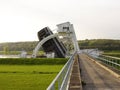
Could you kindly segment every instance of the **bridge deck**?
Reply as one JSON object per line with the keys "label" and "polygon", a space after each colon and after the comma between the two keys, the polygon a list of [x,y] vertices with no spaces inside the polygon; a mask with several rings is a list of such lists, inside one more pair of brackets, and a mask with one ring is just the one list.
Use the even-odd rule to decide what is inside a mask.
{"label": "bridge deck", "polygon": [[81,76],[82,80],[84,83],[83,87],[82,85],[83,90],[120,90],[120,79],[115,77],[107,71],[92,61],[87,58],[84,54],[81,54],[80,56],[80,60]]}

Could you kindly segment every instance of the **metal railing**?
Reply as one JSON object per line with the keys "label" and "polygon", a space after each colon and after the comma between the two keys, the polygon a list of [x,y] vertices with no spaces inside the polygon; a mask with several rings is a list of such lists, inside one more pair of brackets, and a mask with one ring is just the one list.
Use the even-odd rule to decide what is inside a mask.
{"label": "metal railing", "polygon": [[98,60],[102,61],[104,63],[117,69],[120,70],[120,58],[116,57],[109,56],[103,55],[98,56],[100,57],[96,56],[92,56]]}
{"label": "metal railing", "polygon": [[52,82],[47,89],[48,90],[67,90],[68,88],[68,84],[70,76],[71,69],[74,61],[74,57],[76,53],[76,51],[70,58],[67,62],[62,69],[58,74],[54,80]]}

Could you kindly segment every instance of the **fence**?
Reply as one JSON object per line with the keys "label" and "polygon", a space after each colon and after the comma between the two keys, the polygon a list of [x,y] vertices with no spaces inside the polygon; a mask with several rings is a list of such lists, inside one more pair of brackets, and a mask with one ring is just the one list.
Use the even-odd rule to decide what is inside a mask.
{"label": "fence", "polygon": [[103,55],[98,56],[100,57],[92,56],[98,60],[102,61],[104,63],[117,69],[120,70],[120,58],[109,56]]}
{"label": "fence", "polygon": [[76,55],[76,51],[70,58],[67,63],[66,63],[62,69],[58,74],[54,80],[52,82],[47,89],[48,90],[64,90],[68,89],[68,84],[70,76],[70,74],[73,62],[74,62],[74,56]]}

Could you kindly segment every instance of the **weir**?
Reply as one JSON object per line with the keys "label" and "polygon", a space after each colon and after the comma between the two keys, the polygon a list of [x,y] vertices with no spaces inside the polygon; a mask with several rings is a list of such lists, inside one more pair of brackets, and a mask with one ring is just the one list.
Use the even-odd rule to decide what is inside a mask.
{"label": "weir", "polygon": [[[36,58],[37,54],[37,53],[39,50],[41,46],[43,49],[46,53],[46,54],[49,53],[54,53],[54,57],[57,58],[64,58],[69,56],[70,54],[70,48],[69,50],[70,45],[73,45],[74,46],[74,50],[72,50],[72,55],[75,51],[79,52],[79,48],[76,37],[72,23],[71,25],[70,22],[67,22],[59,24],[56,26],[58,27],[57,29],[57,33],[54,34],[50,28],[48,27],[46,27],[42,29],[37,33],[39,41],[38,45],[37,45],[33,51],[32,57],[35,58]],[[61,41],[59,37],[62,37],[62,39]]]}
{"label": "weir", "polygon": [[[116,69],[120,70],[120,58],[113,57],[109,56],[102,55],[100,51],[97,49],[91,49],[79,50],[78,41],[77,43],[76,35],[74,30],[73,25],[68,22],[64,22],[66,23],[58,24],[57,27],[57,33],[54,34],[49,28],[50,27],[46,27],[40,30],[38,33],[39,42],[37,46],[35,48],[32,57],[36,58],[37,54],[38,51],[40,47],[43,47],[43,50],[47,53],[53,52],[55,53],[55,57],[63,58],[64,57],[68,57],[69,55],[69,59],[67,62],[55,78],[48,87],[47,90],[119,90],[120,88],[120,74],[114,71],[113,69],[109,68],[109,66]],[[72,44],[74,47],[74,49],[72,54],[70,54],[71,51],[68,46]],[[62,40],[60,40],[59,36],[63,37],[62,38]]]}

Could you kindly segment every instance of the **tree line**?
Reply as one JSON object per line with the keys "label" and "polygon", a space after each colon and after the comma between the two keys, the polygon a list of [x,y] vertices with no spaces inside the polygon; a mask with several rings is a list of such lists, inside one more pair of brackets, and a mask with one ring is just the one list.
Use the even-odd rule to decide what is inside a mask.
{"label": "tree line", "polygon": [[86,39],[87,40],[79,40],[78,42],[81,49],[87,49],[94,48],[98,48],[100,50],[110,50],[108,51],[116,50],[120,51],[120,40],[104,39],[94,39],[90,40]]}
{"label": "tree line", "polygon": [[16,42],[4,43],[0,43],[0,51],[8,50],[9,51],[23,51],[21,50],[29,51],[33,51],[38,42],[39,41],[27,41],[25,42]]}
{"label": "tree line", "polygon": [[[100,50],[119,50],[120,52],[120,40],[105,39],[94,39],[90,40],[86,39],[87,40],[78,40],[78,42],[80,49],[85,49],[98,48]],[[26,41],[28,42],[16,42],[4,43],[0,43],[0,51],[6,51],[4,50],[9,51],[23,51],[21,50],[29,51],[33,51],[36,46],[38,43],[38,41],[28,41],[30,42]],[[42,51],[42,48],[41,49]]]}

